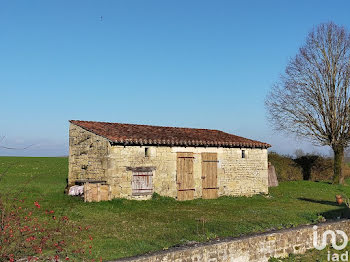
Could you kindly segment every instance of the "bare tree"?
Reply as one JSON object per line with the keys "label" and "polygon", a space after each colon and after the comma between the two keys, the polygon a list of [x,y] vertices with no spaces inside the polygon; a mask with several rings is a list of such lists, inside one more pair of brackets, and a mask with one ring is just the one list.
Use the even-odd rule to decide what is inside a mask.
{"label": "bare tree", "polygon": [[299,148],[300,149],[296,149],[294,154],[296,158],[299,158],[306,155],[304,151],[303,150]]}
{"label": "bare tree", "polygon": [[265,101],[270,121],[275,129],[294,134],[298,137],[307,138],[316,145],[327,145],[331,147],[334,153],[334,175],[333,182],[342,184],[344,180],[342,169],[344,150],[350,144],[350,102],[349,98],[350,76],[350,34],[345,28],[331,22],[329,23],[321,24],[312,30],[308,35],[305,43],[299,50],[296,56],[290,60],[279,82],[275,84]]}

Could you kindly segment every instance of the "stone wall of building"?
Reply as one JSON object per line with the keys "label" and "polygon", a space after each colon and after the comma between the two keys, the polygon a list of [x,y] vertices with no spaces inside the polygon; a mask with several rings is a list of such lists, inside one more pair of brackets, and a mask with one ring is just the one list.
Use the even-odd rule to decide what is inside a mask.
{"label": "stone wall of building", "polygon": [[[193,262],[197,261],[220,262],[267,262],[272,257],[279,258],[288,256],[290,254],[303,254],[308,250],[314,248],[313,243],[313,225],[294,228],[267,233],[237,238],[229,240],[199,244],[189,247],[174,248],[170,250],[157,252],[153,254],[117,260],[114,262],[125,262],[129,261],[140,262]],[[350,220],[343,220],[336,222],[330,222],[319,224],[317,229],[318,237],[318,245],[320,245],[320,239],[323,233],[327,230],[343,230],[349,237],[350,233]],[[338,241],[343,240],[337,234]],[[327,261],[327,254],[325,254],[324,261]],[[330,244],[330,238],[327,238],[327,243]]]}
{"label": "stone wall of building", "polygon": [[69,133],[69,167],[68,184],[69,186],[74,185],[75,181],[81,179],[106,180],[105,173],[107,166],[107,157],[109,153],[110,145],[107,139],[104,138],[87,131],[84,129],[73,124],[70,124]]}
{"label": "stone wall of building", "polygon": [[112,146],[108,158],[108,163],[106,173],[107,178],[108,176],[108,181],[112,187],[112,195],[115,197],[141,199],[146,199],[151,197],[151,195],[145,196],[132,196],[132,168],[143,167],[147,167],[154,169],[153,174],[153,184],[154,192],[172,197],[176,197],[176,154],[170,154],[170,147],[148,147],[148,156],[145,156],[145,146]]}
{"label": "stone wall of building", "polygon": [[[221,154],[219,154],[219,159],[222,161],[221,166],[222,171],[219,176],[219,195],[252,195],[260,193],[268,193],[268,156],[267,149],[253,149],[245,148],[241,149],[237,148],[224,148]],[[242,150],[245,150],[245,158],[242,158]]]}
{"label": "stone wall of building", "polygon": [[[116,197],[121,197],[132,198],[132,189],[131,185],[132,173],[131,168],[142,167],[147,167],[154,168],[153,175],[153,181],[154,191],[161,195],[173,197],[177,197],[176,170],[176,166],[177,152],[192,152],[194,155],[193,166],[193,170],[195,185],[194,197],[199,199],[202,195],[202,180],[201,153],[205,152],[218,153],[218,178],[219,196],[226,195],[231,195],[235,196],[244,195],[251,195],[259,193],[268,193],[267,149],[243,149],[247,158],[242,158],[242,151],[238,148],[221,148],[167,147],[145,146],[112,146],[110,152],[108,159],[108,168],[105,175],[110,179],[112,187],[112,194]],[[145,156],[145,148],[148,147],[149,156]],[[147,196],[141,197],[139,196],[135,198],[149,198]]]}
{"label": "stone wall of building", "polygon": [[[193,153],[193,172],[195,184],[194,187],[194,197],[199,199],[202,195],[202,164],[201,153],[217,153],[218,161],[218,168],[217,172],[218,180],[218,196],[231,195],[235,196],[244,195],[250,195],[268,192],[268,174],[267,149],[199,147],[177,147],[155,146],[125,146],[117,145],[111,146],[107,139],[96,135],[81,128],[71,123],[70,130],[69,184],[72,185],[76,179],[83,179],[106,180],[109,185],[111,185],[112,197],[135,199],[148,199],[152,195],[136,196],[132,196],[132,169],[148,167],[153,173],[153,191],[164,196],[177,197],[176,171],[177,155],[178,152],[189,152]],[[245,158],[242,158],[242,150],[245,150]],[[145,154],[145,147],[148,151],[147,156]]]}

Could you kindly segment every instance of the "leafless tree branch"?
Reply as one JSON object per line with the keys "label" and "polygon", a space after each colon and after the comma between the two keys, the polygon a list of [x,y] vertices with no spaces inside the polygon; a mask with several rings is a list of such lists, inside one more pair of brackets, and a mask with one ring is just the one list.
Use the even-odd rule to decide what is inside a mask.
{"label": "leafless tree branch", "polygon": [[[348,147],[350,142],[350,34],[345,28],[331,22],[317,26],[307,37],[306,42],[299,50],[296,56],[290,60],[279,82],[274,85],[265,102],[270,120],[275,129],[309,139],[313,144],[331,146],[335,154],[335,159],[340,157],[342,163],[344,148]],[[336,167],[340,162],[335,161],[335,179],[341,175],[341,167]]]}

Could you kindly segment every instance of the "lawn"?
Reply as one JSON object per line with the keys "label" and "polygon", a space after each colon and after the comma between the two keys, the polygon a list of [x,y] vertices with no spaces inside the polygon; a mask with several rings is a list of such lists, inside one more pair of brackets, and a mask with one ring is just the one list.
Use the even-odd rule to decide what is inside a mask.
{"label": "lawn", "polygon": [[350,187],[334,185],[322,182],[297,181],[280,183],[279,187],[270,189],[270,194],[266,196],[260,195],[252,197],[223,197],[213,200],[197,200],[178,202],[170,198],[156,197],[152,200],[146,201],[134,201],[122,199],[116,199],[112,201],[96,203],[85,203],[80,199],[62,194],[66,185],[68,167],[68,158],[37,158],[15,157],[0,157],[0,173],[7,173],[1,178],[0,189],[2,194],[13,193],[19,198],[26,198],[24,205],[32,205],[37,200],[43,209],[54,210],[85,226],[91,226],[91,232],[94,237],[93,244],[93,256],[107,260],[130,256],[163,249],[196,241],[205,241],[215,238],[233,237],[256,232],[292,227],[303,224],[316,223],[324,217],[328,219],[345,216],[347,209],[343,206],[337,206],[334,202],[336,194],[346,194],[350,196]]}

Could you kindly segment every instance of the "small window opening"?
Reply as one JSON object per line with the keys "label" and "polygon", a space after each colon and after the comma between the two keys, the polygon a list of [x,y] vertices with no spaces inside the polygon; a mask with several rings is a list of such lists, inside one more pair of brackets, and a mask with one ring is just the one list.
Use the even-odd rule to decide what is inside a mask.
{"label": "small window opening", "polygon": [[149,149],[147,146],[145,149],[145,157],[149,157]]}
{"label": "small window opening", "polygon": [[242,158],[246,158],[245,150],[242,150]]}

